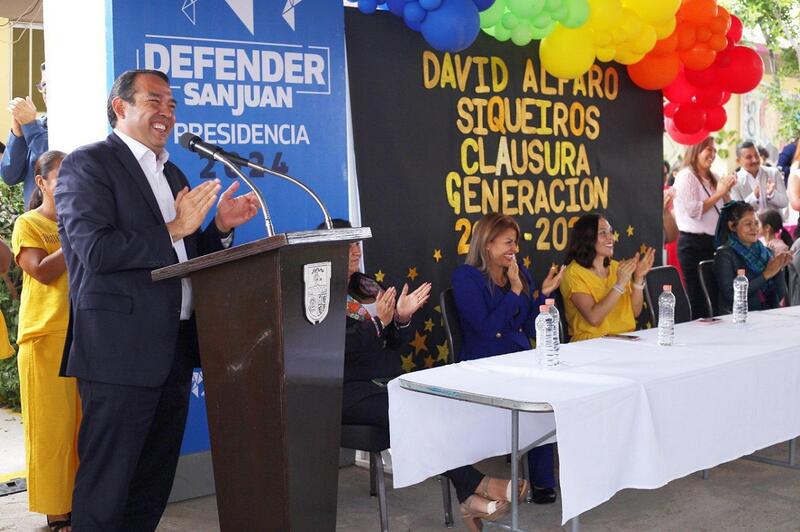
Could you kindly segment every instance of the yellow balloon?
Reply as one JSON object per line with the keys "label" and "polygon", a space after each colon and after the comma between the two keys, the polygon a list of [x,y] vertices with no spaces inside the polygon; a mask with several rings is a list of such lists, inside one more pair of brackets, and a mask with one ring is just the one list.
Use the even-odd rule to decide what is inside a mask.
{"label": "yellow balloon", "polygon": [[607,46],[607,47],[596,48],[596,56],[598,61],[604,62],[608,62],[614,59],[616,52],[616,48],[613,46]]}
{"label": "yellow balloon", "polygon": [[675,30],[677,22],[674,16],[666,20],[658,22],[653,25],[656,32],[657,38],[660,40],[665,38],[672,34]]}
{"label": "yellow balloon", "polygon": [[625,47],[618,47],[615,54],[614,59],[618,63],[626,65],[637,63],[642,60],[645,54],[637,54],[631,51]]}
{"label": "yellow balloon", "polygon": [[596,30],[592,32],[592,37],[595,47],[605,47],[611,45],[613,41],[612,32],[605,30]]}
{"label": "yellow balloon", "polygon": [[643,55],[652,50],[656,43],[657,37],[655,29],[649,25],[644,25],[641,32],[632,40],[629,42],[631,53]]}
{"label": "yellow balloon", "polygon": [[606,29],[610,30],[618,25],[622,19],[623,13],[622,7],[619,0],[588,0],[590,8],[590,16],[587,24],[594,29]]}
{"label": "yellow balloon", "polygon": [[641,17],[643,21],[653,24],[672,17],[676,14],[681,4],[681,0],[622,0],[622,5],[635,11]]}
{"label": "yellow balloon", "polygon": [[586,73],[591,67],[595,59],[595,51],[590,32],[587,28],[569,29],[558,24],[552,33],[541,41],[539,50],[541,65],[549,74],[562,79],[574,79]]}

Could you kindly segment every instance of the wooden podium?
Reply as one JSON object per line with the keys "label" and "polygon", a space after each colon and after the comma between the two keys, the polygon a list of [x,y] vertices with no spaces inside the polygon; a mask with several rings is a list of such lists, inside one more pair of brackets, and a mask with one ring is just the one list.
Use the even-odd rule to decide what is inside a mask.
{"label": "wooden podium", "polygon": [[[202,362],[219,519],[222,531],[335,531],[345,333],[345,311],[350,243],[372,237],[369,227],[284,233],[153,271],[153,281],[189,276],[191,280]],[[324,265],[304,274],[305,265],[330,262],[327,316],[317,325],[307,319],[307,305],[311,305],[312,317],[320,315],[324,293],[318,289],[320,280],[324,282]],[[311,293],[306,297],[306,278],[311,274]]]}

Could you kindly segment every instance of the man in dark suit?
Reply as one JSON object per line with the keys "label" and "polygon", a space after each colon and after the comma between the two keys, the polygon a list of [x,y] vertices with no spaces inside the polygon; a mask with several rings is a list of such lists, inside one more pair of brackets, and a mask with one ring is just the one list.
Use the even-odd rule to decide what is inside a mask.
{"label": "man in dark suit", "polygon": [[221,195],[214,220],[202,231],[201,223],[218,198],[219,181],[208,181],[189,191],[187,177],[169,160],[165,146],[175,122],[175,104],[166,75],[157,71],[127,71],[115,81],[108,99],[108,117],[114,131],[106,140],[76,149],[63,161],[55,194],[60,234],[70,282],[71,324],[65,356],[66,375],[77,377],[83,412],[78,444],[80,462],[74,492],[72,527],[74,531],[155,531],[171,489],[187,414],[192,368],[199,363],[190,280],[151,281],[149,271],[229,246],[234,228],[255,216],[258,206],[252,194],[233,198],[237,182]]}

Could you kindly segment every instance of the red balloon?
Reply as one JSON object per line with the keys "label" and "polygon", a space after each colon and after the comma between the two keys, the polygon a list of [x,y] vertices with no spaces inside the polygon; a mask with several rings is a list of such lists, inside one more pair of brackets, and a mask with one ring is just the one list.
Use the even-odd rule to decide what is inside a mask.
{"label": "red balloon", "polygon": [[692,145],[697,144],[706,139],[709,134],[707,130],[703,129],[693,134],[688,135],[677,130],[673,121],[669,118],[665,118],[665,129],[672,139],[681,144],[686,145]]}
{"label": "red balloon", "polygon": [[758,53],[748,47],[740,46],[736,46],[730,53],[730,64],[725,67],[719,68],[720,76],[720,83],[723,89],[729,92],[740,94],[746,93],[756,88],[759,84],[763,76],[764,65]]}
{"label": "red balloon", "polygon": [[628,73],[634,83],[641,88],[648,90],[656,90],[664,88],[672,82],[678,74],[680,69],[680,62],[676,53],[661,56],[648,54],[639,62],[627,66]]}
{"label": "red balloon", "polygon": [[681,132],[687,134],[693,134],[703,129],[706,119],[706,113],[704,109],[697,104],[689,102],[680,105],[674,114],[673,119],[676,129]]}
{"label": "red balloon", "polygon": [[[709,109],[717,107],[722,104],[723,90],[717,85],[716,84],[696,89],[695,99],[696,103],[705,109]],[[710,130],[712,128],[706,128]]]}
{"label": "red balloon", "polygon": [[706,111],[706,119],[704,129],[711,131],[717,131],[723,128],[727,120],[727,114],[723,106],[718,106],[707,110]]}
{"label": "red balloon", "polygon": [[723,93],[721,105],[727,104],[731,97],[731,93],[723,90],[722,95]]}
{"label": "red balloon", "polygon": [[736,15],[731,15],[731,24],[726,36],[735,43],[737,43],[741,40],[743,31],[743,25],[740,19]]}
{"label": "red balloon", "polygon": [[683,74],[688,82],[698,88],[713,85],[717,85],[717,81],[718,73],[714,65],[704,70],[690,70],[688,69],[684,70]]}
{"label": "red balloon", "polygon": [[728,43],[726,48],[717,54],[714,65],[721,68],[729,66],[732,60],[731,53],[736,46],[736,45],[732,40],[728,39],[727,42]]}
{"label": "red balloon", "polygon": [[716,56],[716,52],[710,48],[706,43],[697,43],[691,50],[685,51],[680,53],[680,58],[686,68],[692,70],[703,70],[709,67],[714,63]]}
{"label": "red balloon", "polygon": [[664,111],[663,109],[664,116],[668,118],[673,118],[674,114],[678,107],[678,104],[672,102],[668,102],[668,103],[664,105]]}
{"label": "red balloon", "polygon": [[663,95],[670,101],[679,104],[690,102],[694,95],[696,88],[688,82],[685,76],[681,73],[679,73],[675,80],[663,89]]}

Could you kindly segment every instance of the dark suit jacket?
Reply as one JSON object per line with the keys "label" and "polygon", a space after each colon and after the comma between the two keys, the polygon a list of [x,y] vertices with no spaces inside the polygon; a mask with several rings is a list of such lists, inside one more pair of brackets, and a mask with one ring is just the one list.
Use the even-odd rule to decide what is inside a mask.
{"label": "dark suit jacket", "polygon": [[[55,194],[60,236],[67,267],[70,287],[71,318],[64,363],[67,375],[105,383],[153,387],[163,384],[174,362],[177,345],[181,302],[181,284],[177,278],[155,283],[150,278],[151,270],[177,263],[177,257],[156,200],[144,174],[129,148],[113,132],[106,140],[79,148],[67,156],[61,166]],[[184,239],[188,258],[222,249],[220,235],[213,222],[203,231],[198,231]],[[183,173],[169,161],[163,169],[174,195],[189,183]],[[196,341],[189,351],[197,358]]]}
{"label": "dark suit jacket", "polygon": [[502,289],[492,285],[486,276],[473,266],[463,265],[455,270],[452,277],[453,292],[462,329],[463,341],[461,360],[468,360],[532,349],[530,339],[535,337],[534,321],[539,312],[539,305],[544,304],[545,298],[539,293],[536,286],[524,265],[519,265],[520,274],[525,277],[531,293],[516,295],[511,289],[504,293]]}

